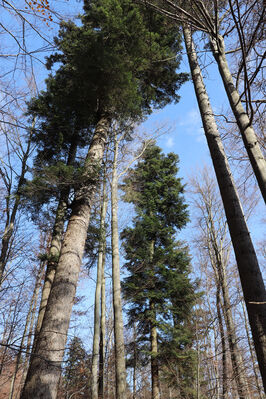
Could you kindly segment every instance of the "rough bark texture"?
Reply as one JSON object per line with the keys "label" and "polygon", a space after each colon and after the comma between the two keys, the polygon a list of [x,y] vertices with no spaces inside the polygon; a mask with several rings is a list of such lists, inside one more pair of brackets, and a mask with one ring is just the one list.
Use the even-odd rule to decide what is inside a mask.
{"label": "rough bark texture", "polygon": [[230,104],[232,110],[236,119],[243,141],[260,189],[265,202],[266,204],[266,162],[260,148],[258,140],[249,118],[241,102],[241,99],[233,81],[228,65],[225,54],[224,42],[222,36],[218,35],[218,40],[212,40],[212,49],[214,57],[217,63]]}
{"label": "rough bark texture", "polygon": [[79,272],[83,254],[89,221],[91,208],[98,181],[98,169],[101,164],[105,145],[110,124],[109,118],[103,116],[99,121],[96,127],[94,136],[85,162],[84,173],[84,180],[82,185],[76,194],[70,218],[62,245],[61,253],[43,321],[41,329],[36,346],[36,351],[35,355],[31,360],[24,388],[21,395],[21,399],[56,399],[58,382],[60,377],[61,369],[61,363],[63,358],[72,307],[74,301]]}
{"label": "rough bark texture", "polygon": [[117,216],[118,205],[117,190],[118,181],[117,176],[117,167],[118,145],[116,138],[115,139],[115,145],[113,166],[111,192],[112,214],[112,271],[113,293],[114,324],[115,357],[116,379],[116,399],[125,399],[126,379],[125,357],[124,344],[123,325],[122,312],[121,295],[120,272],[119,249],[118,221]]}
{"label": "rough bark texture", "polygon": [[94,314],[94,330],[93,341],[92,364],[92,385],[91,389],[92,393],[92,399],[98,399],[98,371],[99,353],[100,331],[100,304],[102,283],[103,269],[103,265],[104,249],[105,245],[104,240],[106,239],[104,234],[105,222],[107,207],[106,190],[104,181],[103,186],[103,196],[100,219],[100,239],[98,256],[97,269],[97,276],[95,293]]}
{"label": "rough bark texture", "polygon": [[192,39],[191,31],[188,27],[184,26],[184,36],[192,77],[206,137],[217,179],[224,207],[235,254],[242,287],[250,324],[258,361],[264,385],[264,389],[266,389],[266,296],[265,289],[261,273],[242,209],[238,195],[215,121],[213,113],[202,77]]}

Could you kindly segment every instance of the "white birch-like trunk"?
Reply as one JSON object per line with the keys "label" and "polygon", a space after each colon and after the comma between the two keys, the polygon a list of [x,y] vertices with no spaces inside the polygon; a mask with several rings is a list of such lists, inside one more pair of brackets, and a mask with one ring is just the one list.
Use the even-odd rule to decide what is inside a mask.
{"label": "white birch-like trunk", "polygon": [[61,366],[66,342],[69,323],[73,304],[75,296],[80,267],[82,260],[89,221],[91,208],[98,182],[98,172],[101,165],[108,132],[110,125],[110,121],[108,117],[102,116],[97,124],[87,156],[84,169],[84,182],[77,192],[73,203],[72,210],[63,242],[60,256],[54,280],[48,301],[41,329],[36,346],[35,356],[31,360],[25,384],[21,395],[21,399],[56,399],[58,382],[61,374]]}
{"label": "white birch-like trunk", "polygon": [[113,169],[112,173],[111,194],[112,220],[112,270],[113,292],[114,325],[115,353],[116,383],[116,399],[125,399],[126,379],[125,356],[124,344],[123,325],[122,312],[121,295],[120,272],[119,249],[118,220],[117,211],[118,213],[118,202],[117,189],[118,183],[117,170],[118,142],[115,134]]}
{"label": "white birch-like trunk", "polygon": [[236,188],[218,130],[210,103],[203,80],[194,46],[190,29],[185,25],[183,31],[195,91],[201,115],[205,133],[210,152],[218,183],[223,203],[236,258],[239,273],[250,324],[260,370],[264,384],[264,388],[266,388],[266,297],[265,288],[255,252],[247,226]]}

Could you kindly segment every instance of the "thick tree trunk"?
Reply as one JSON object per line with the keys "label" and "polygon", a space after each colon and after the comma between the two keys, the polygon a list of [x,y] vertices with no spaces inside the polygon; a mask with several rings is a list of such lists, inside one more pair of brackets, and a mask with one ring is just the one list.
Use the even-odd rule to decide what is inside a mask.
{"label": "thick tree trunk", "polygon": [[184,37],[195,91],[201,115],[205,133],[217,179],[225,211],[231,237],[234,249],[247,310],[258,361],[264,385],[264,389],[266,389],[266,296],[265,289],[261,273],[240,202],[227,159],[223,147],[203,80],[195,51],[190,29],[184,25]]}
{"label": "thick tree trunk", "polygon": [[[151,356],[151,370],[152,392],[152,399],[159,399],[160,397],[159,381],[159,377],[158,354],[157,331],[156,327],[152,321],[151,320],[150,327],[150,334]],[[151,301],[150,306],[150,311],[153,316],[151,317],[155,318],[155,312],[154,305]]]}
{"label": "thick tree trunk", "polygon": [[85,163],[83,181],[82,185],[76,194],[72,209],[72,213],[68,223],[54,280],[48,301],[41,329],[36,346],[35,356],[31,360],[24,388],[21,395],[21,399],[39,399],[44,398],[55,399],[57,394],[57,387],[61,371],[61,363],[63,358],[72,307],[74,301],[79,272],[83,254],[89,221],[91,208],[98,183],[99,170],[102,160],[110,122],[108,117],[103,116],[98,122]]}
{"label": "thick tree trunk", "polygon": [[98,372],[99,354],[100,332],[100,304],[102,284],[103,268],[103,263],[105,243],[105,221],[107,209],[106,186],[105,180],[103,184],[102,203],[100,219],[100,240],[98,253],[97,272],[97,276],[95,293],[94,316],[94,330],[93,341],[92,364],[92,385],[91,389],[92,393],[92,399],[98,399]]}
{"label": "thick tree trunk", "polygon": [[118,208],[117,187],[118,184],[117,171],[118,142],[115,136],[115,143],[113,167],[112,177],[111,192],[112,220],[112,271],[113,293],[114,324],[115,354],[116,382],[116,399],[125,399],[126,379],[125,357],[124,344],[123,325],[122,312],[121,295],[120,272],[119,249],[118,218],[117,217]]}
{"label": "thick tree trunk", "polygon": [[[55,220],[53,230],[46,270],[45,278],[42,291],[42,295],[40,303],[39,310],[38,318],[36,326],[33,347],[33,355],[35,351],[36,344],[41,327],[46,308],[47,303],[50,293],[54,278],[56,268],[60,254],[61,246],[64,230],[64,225],[66,218],[67,206],[69,194],[69,189],[65,189],[61,193],[57,208]],[[74,140],[70,148],[68,158],[67,165],[73,165],[76,157],[77,145],[76,141]]]}
{"label": "thick tree trunk", "polygon": [[228,98],[242,137],[249,158],[264,200],[266,204],[266,162],[260,148],[258,140],[249,118],[241,102],[241,99],[233,81],[228,65],[225,54],[224,43],[222,36],[218,35],[218,40],[211,40],[213,54],[218,66]]}

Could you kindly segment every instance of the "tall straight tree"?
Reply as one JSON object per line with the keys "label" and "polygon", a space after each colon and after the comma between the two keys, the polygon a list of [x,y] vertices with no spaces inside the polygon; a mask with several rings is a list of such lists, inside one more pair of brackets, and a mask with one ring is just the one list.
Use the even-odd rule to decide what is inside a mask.
{"label": "tall straight tree", "polygon": [[138,120],[151,111],[152,106],[162,107],[172,100],[178,100],[177,90],[187,77],[183,74],[175,73],[180,61],[173,56],[180,48],[180,37],[163,23],[161,16],[154,15],[147,9],[142,10],[127,0],[103,0],[85,2],[85,13],[82,26],[78,27],[71,23],[64,24],[56,42],[60,52],[50,59],[51,63],[62,62],[55,77],[60,81],[58,87],[62,87],[62,83],[73,88],[74,99],[78,98],[84,111],[92,116],[95,128],[90,143],[90,147],[82,171],[80,184],[75,193],[72,209],[64,239],[59,260],[41,329],[36,345],[35,355],[31,360],[27,377],[21,398],[29,398],[56,397],[57,387],[71,313],[87,232],[94,194],[97,187],[100,168],[111,122],[115,118],[131,118]]}
{"label": "tall straight tree", "polygon": [[106,241],[105,222],[107,210],[108,200],[106,190],[106,179],[105,175],[106,171],[104,171],[104,179],[102,189],[102,200],[100,218],[100,239],[98,252],[97,267],[97,277],[95,293],[94,312],[94,329],[93,342],[92,365],[92,384],[91,382],[92,399],[98,399],[98,364],[99,360],[100,330],[101,322],[100,318],[103,317],[102,312],[106,313],[104,308],[100,310],[101,306],[101,299],[103,295],[102,288],[103,284],[104,268],[104,264]]}
{"label": "tall straight tree", "polygon": [[[123,291],[129,307],[128,313],[130,324],[138,323],[138,331],[141,335],[143,342],[149,340],[150,344],[151,377],[152,385],[152,399],[159,399],[160,395],[159,381],[160,357],[163,363],[163,353],[167,352],[168,361],[173,356],[178,365],[178,358],[182,356],[189,362],[188,348],[192,338],[190,333],[186,327],[186,322],[191,315],[191,311],[195,298],[194,288],[189,278],[190,261],[187,250],[178,243],[175,238],[176,232],[186,225],[188,218],[187,207],[182,196],[183,188],[180,179],[176,177],[178,157],[172,153],[166,156],[162,154],[160,148],[152,144],[145,151],[143,158],[130,173],[123,186],[126,201],[131,202],[135,205],[136,216],[133,221],[133,227],[122,231],[123,244],[125,249],[126,267],[129,274],[123,284]],[[184,376],[180,371],[179,390],[184,394],[182,380]]]}
{"label": "tall straight tree", "polygon": [[253,337],[254,343],[265,390],[266,389],[266,294],[264,284],[256,255],[243,212],[238,194],[215,120],[209,98],[206,91],[193,41],[190,27],[185,24],[183,29],[187,53],[189,61],[192,78],[207,141],[224,207],[230,234],[234,250],[246,305]]}

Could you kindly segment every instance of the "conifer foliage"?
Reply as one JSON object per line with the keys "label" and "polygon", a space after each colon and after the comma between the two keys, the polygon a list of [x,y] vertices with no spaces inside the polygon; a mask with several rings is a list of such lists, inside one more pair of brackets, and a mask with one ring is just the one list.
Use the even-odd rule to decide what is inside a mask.
{"label": "conifer foliage", "polygon": [[[128,315],[130,324],[137,323],[138,332],[141,336],[140,341],[145,344],[150,341],[150,350],[153,399],[158,397],[159,370],[164,363],[166,358],[173,361],[178,365],[178,358],[184,357],[188,364],[194,354],[189,350],[192,342],[192,336],[187,326],[195,299],[195,289],[189,277],[190,265],[190,260],[187,248],[176,240],[176,232],[184,227],[188,220],[187,206],[184,201],[182,185],[180,179],[176,177],[178,157],[172,153],[164,155],[158,146],[150,145],[145,153],[143,158],[124,181],[125,200],[134,204],[136,215],[133,221],[133,226],[124,230],[122,236],[126,261],[125,266],[129,274],[125,279],[123,285],[124,295],[128,302]],[[179,372],[179,388],[182,392],[182,379],[186,377]],[[182,363],[179,359],[180,368]]]}

